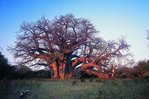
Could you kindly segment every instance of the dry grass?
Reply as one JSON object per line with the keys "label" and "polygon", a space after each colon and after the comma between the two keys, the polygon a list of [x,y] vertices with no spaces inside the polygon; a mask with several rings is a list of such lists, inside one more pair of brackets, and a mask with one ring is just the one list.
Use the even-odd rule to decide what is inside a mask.
{"label": "dry grass", "polygon": [[[73,80],[65,80],[63,81],[59,80],[39,79],[31,79],[29,80],[22,80],[4,81],[3,79],[3,83],[0,86],[1,86],[0,91],[0,99],[20,99],[19,95],[20,91],[25,90],[30,90],[30,92],[24,97],[21,99],[100,99],[98,98],[103,99],[149,99],[149,94],[148,96],[149,90],[149,80],[147,79],[139,80],[141,79],[128,80],[108,81],[96,82],[96,80],[95,80],[91,82],[88,80],[85,82],[81,82],[78,80],[77,79],[77,84],[73,86],[72,84]],[[8,82],[6,83],[4,83],[4,82]]]}

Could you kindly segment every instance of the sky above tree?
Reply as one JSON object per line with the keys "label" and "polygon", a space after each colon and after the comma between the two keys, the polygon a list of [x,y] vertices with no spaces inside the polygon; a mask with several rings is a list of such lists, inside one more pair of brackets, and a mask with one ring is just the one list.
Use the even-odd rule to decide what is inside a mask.
{"label": "sky above tree", "polygon": [[19,31],[20,26],[24,21],[29,22],[34,22],[41,18],[43,16],[44,16],[50,20],[53,20],[55,16],[63,15],[71,13],[76,17],[79,18],[85,18],[90,20],[94,25],[99,32],[98,36],[100,36],[107,40],[111,40],[119,38],[123,36],[131,46],[130,51],[134,55],[134,59],[137,61],[138,60],[149,59],[149,55],[148,40],[146,39],[147,35],[147,30],[149,30],[149,1],[147,0],[0,0],[0,51],[4,54],[6,58],[8,58],[9,62],[14,63],[13,55],[7,51],[8,46],[13,46],[16,39],[16,36]]}

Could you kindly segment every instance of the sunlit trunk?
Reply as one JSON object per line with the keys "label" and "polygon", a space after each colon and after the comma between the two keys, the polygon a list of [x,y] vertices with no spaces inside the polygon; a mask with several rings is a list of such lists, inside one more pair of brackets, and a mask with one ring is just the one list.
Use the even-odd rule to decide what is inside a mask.
{"label": "sunlit trunk", "polygon": [[58,78],[58,71],[56,62],[53,62],[50,66],[52,67],[53,71],[53,77],[51,78],[56,79]]}
{"label": "sunlit trunk", "polygon": [[[95,75],[100,78],[107,79],[108,79],[108,76],[106,75],[101,67],[96,65],[97,64],[89,63],[87,64],[83,64],[81,68],[83,72],[84,70],[86,73]],[[97,70],[98,71],[91,70],[88,68],[94,68],[94,66]]]}
{"label": "sunlit trunk", "polygon": [[108,79],[109,77],[104,73],[102,73],[91,70],[90,71],[89,69],[85,71],[86,73],[95,75],[100,78],[104,79]]}
{"label": "sunlit trunk", "polygon": [[65,75],[64,71],[65,65],[63,62],[59,62],[59,79],[65,79],[64,75]]}

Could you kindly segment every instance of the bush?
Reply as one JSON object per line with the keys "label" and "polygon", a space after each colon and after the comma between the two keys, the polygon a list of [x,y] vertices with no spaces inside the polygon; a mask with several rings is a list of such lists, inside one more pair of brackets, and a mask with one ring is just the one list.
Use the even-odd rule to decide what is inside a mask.
{"label": "bush", "polygon": [[75,80],[72,81],[72,86],[77,85],[77,81]]}
{"label": "bush", "polygon": [[104,80],[101,78],[96,78],[96,82],[102,82]]}
{"label": "bush", "polygon": [[85,79],[83,78],[80,79],[81,82],[85,82]]}
{"label": "bush", "polygon": [[138,77],[134,68],[126,67],[122,67],[117,69],[116,70],[116,77],[119,78],[125,79],[130,78]]}
{"label": "bush", "polygon": [[138,77],[145,78],[149,77],[149,60],[142,60],[144,61],[139,61],[137,65],[137,66],[134,67],[134,71],[135,70]]}
{"label": "bush", "polygon": [[1,51],[0,54],[0,79],[2,79],[9,76],[10,74],[11,69],[9,64],[8,63],[7,59],[1,54]]}
{"label": "bush", "polygon": [[89,78],[89,81],[92,82],[93,80],[93,78]]}

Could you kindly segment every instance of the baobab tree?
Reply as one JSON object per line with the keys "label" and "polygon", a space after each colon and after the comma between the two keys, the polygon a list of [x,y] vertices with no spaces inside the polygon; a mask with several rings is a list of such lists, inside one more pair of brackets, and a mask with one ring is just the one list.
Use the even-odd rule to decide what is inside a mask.
{"label": "baobab tree", "polygon": [[27,23],[25,22],[21,25],[20,30],[20,34],[18,34],[16,44],[15,46],[10,48],[11,50],[14,54],[15,58],[19,58],[20,59],[22,64],[26,64],[29,63],[35,66],[40,65],[48,66],[53,73],[52,78],[56,78],[63,79],[71,78],[73,75],[73,71],[79,63],[80,65],[81,63],[80,70],[81,71],[83,71],[89,74],[93,74],[99,77],[104,78],[108,78],[106,74],[103,71],[102,65],[103,66],[113,57],[120,56],[122,55],[120,51],[128,49],[128,45],[123,38],[118,41],[107,42],[101,38],[95,36],[98,32],[90,21],[86,19],[80,18],[75,18],[72,14],[68,14],[64,15],[61,15],[60,17],[56,17],[54,20],[50,21],[44,17],[34,23]]}

